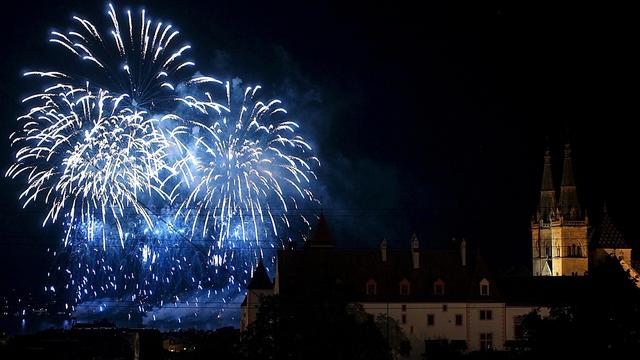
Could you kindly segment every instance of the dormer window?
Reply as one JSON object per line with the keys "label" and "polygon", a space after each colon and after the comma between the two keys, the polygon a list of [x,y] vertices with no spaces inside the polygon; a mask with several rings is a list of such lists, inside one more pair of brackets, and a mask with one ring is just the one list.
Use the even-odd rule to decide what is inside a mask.
{"label": "dormer window", "polygon": [[370,278],[366,284],[366,294],[369,295],[376,295],[377,291],[377,284],[375,280],[371,279]]}
{"label": "dormer window", "polygon": [[480,295],[483,296],[489,296],[490,291],[489,282],[486,278],[480,281]]}
{"label": "dormer window", "polygon": [[440,279],[438,279],[438,280],[434,282],[434,295],[438,296],[442,296],[444,295],[445,287],[445,282]]}
{"label": "dormer window", "polygon": [[410,283],[407,279],[403,279],[400,283],[399,285],[400,295],[401,295],[405,296],[410,294]]}

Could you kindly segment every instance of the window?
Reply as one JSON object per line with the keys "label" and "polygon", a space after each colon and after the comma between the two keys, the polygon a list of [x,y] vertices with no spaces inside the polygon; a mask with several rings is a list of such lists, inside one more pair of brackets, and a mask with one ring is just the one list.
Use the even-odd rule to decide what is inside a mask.
{"label": "window", "polygon": [[571,247],[570,254],[570,256],[574,257],[577,256],[577,249],[575,244],[574,243]]}
{"label": "window", "polygon": [[582,256],[581,246],[578,246],[577,249],[577,255],[575,256],[579,257],[583,257]]}
{"label": "window", "polygon": [[492,342],[493,338],[492,333],[481,333],[480,336],[480,347],[481,351],[485,351],[490,350],[494,347]]}
{"label": "window", "polygon": [[458,326],[462,326],[463,324],[463,315],[461,314],[456,314],[455,317],[455,325]]}
{"label": "window", "polygon": [[407,308],[407,305],[405,304],[403,304],[402,307],[401,306],[403,312],[406,312]]}
{"label": "window", "polygon": [[492,310],[480,310],[480,320],[492,320]]}
{"label": "window", "polygon": [[367,284],[367,295],[375,295],[376,293],[376,285],[374,284]]}
{"label": "window", "polygon": [[446,312],[448,310],[448,306],[447,304],[443,304],[442,309],[443,312]]}
{"label": "window", "polygon": [[444,281],[443,281],[440,279],[438,279],[438,280],[434,282],[434,295],[439,296],[443,296],[444,294]]}
{"label": "window", "polygon": [[409,295],[410,293],[410,284],[408,280],[407,279],[403,279],[400,283],[400,295]]}
{"label": "window", "polygon": [[427,317],[427,326],[434,326],[435,318],[434,314],[428,314]]}
{"label": "window", "polygon": [[525,317],[526,316],[515,316],[513,317],[514,325],[514,336],[516,340],[522,340],[524,336],[524,328],[522,323]]}
{"label": "window", "polygon": [[366,295],[376,295],[377,291],[377,284],[375,280],[371,279],[370,278],[367,282],[366,287]]}
{"label": "window", "polygon": [[409,286],[405,284],[402,284],[401,287],[400,291],[401,295],[408,295],[409,293]]}
{"label": "window", "polygon": [[406,314],[402,314],[402,324],[406,324],[407,322],[407,316]]}
{"label": "window", "polygon": [[485,278],[480,281],[480,295],[483,296],[489,296],[489,281]]}

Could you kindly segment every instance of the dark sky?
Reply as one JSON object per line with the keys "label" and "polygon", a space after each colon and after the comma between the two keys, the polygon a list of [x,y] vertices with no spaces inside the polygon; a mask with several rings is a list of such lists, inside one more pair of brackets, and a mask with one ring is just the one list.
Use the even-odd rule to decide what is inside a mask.
{"label": "dark sky", "polygon": [[[378,5],[373,2],[265,1],[150,1],[143,5],[154,19],[170,19],[195,49],[191,54],[200,69],[223,78],[240,77],[247,83],[261,83],[266,91],[283,98],[290,114],[300,122],[304,136],[312,142],[322,161],[317,192],[324,202],[324,211],[342,247],[369,247],[385,236],[395,246],[408,246],[410,233],[416,232],[426,247],[445,247],[452,236],[465,236],[498,266],[529,266],[529,222],[538,197],[544,147],[548,144],[555,154],[556,183],[559,183],[562,145],[571,140],[579,195],[587,208],[596,213],[605,198],[615,221],[633,242],[639,237],[640,177],[636,175],[638,100],[637,11],[631,8],[588,5],[573,6],[535,1],[453,5],[448,2],[393,2]],[[74,12],[98,21],[106,21],[105,2],[57,1],[55,6],[17,0],[0,11],[1,56],[0,103],[1,109],[0,166],[4,174],[11,159],[7,137],[17,126],[15,118],[24,111],[19,102],[31,89],[19,76],[25,70],[49,64],[54,50],[47,42],[50,29],[66,29]],[[36,208],[22,209],[17,199],[20,182],[0,179],[0,290],[38,288],[51,263],[42,244],[59,244],[59,229],[40,226],[45,214]],[[138,3],[119,3],[137,11]]]}

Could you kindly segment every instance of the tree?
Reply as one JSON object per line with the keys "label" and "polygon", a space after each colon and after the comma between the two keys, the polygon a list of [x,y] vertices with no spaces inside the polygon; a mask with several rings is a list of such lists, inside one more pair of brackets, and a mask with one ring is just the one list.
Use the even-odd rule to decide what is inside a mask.
{"label": "tree", "polygon": [[551,307],[550,317],[544,318],[537,312],[531,313],[523,320],[524,338],[534,357],[548,355],[559,356],[564,353],[573,355],[596,356],[613,356],[627,354],[640,353],[640,291],[635,284],[635,280],[630,278],[629,274],[623,271],[616,259],[606,259],[595,268],[590,276],[587,296],[573,304]]}
{"label": "tree", "polygon": [[286,301],[277,296],[267,296],[262,299],[257,318],[242,335],[236,347],[240,359],[360,359],[387,360],[392,359],[392,352],[385,339],[378,329],[371,316],[369,316],[359,307],[340,302],[327,301],[311,302],[294,302]]}
{"label": "tree", "polygon": [[396,319],[390,317],[386,314],[378,314],[375,319],[375,324],[378,330],[383,336],[387,342],[391,350],[394,359],[398,359],[401,357],[409,357],[411,350],[411,345],[409,340]]}

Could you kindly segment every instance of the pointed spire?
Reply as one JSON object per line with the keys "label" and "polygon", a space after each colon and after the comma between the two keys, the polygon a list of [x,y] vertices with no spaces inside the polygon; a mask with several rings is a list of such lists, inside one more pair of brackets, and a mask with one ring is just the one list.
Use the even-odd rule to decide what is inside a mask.
{"label": "pointed spire", "polygon": [[261,257],[257,266],[255,270],[248,286],[248,289],[253,290],[257,290],[272,289],[273,285],[271,281],[268,276],[266,268],[263,263],[262,257]]}
{"label": "pointed spire", "polygon": [[322,210],[321,211],[315,231],[311,239],[307,242],[306,246],[310,248],[334,248],[334,241],[329,229],[326,219]]}
{"label": "pointed spire", "polygon": [[553,183],[551,160],[551,154],[549,149],[547,148],[545,152],[543,174],[538,208],[538,212],[543,220],[548,221],[550,215],[556,207],[555,200],[555,189]]}
{"label": "pointed spire", "polygon": [[541,191],[555,191],[553,183],[552,173],[551,166],[551,153],[548,147],[545,151],[544,160],[544,166],[542,182],[542,186]]}
{"label": "pointed spire", "polygon": [[564,160],[562,177],[560,199],[560,209],[561,215],[570,220],[576,220],[582,218],[581,208],[578,200],[574,178],[570,144],[566,144],[564,152]]}

